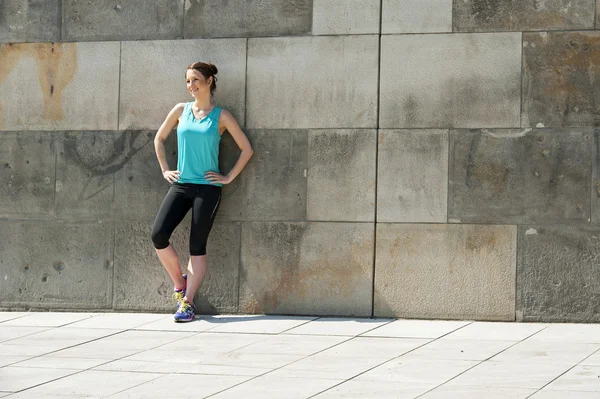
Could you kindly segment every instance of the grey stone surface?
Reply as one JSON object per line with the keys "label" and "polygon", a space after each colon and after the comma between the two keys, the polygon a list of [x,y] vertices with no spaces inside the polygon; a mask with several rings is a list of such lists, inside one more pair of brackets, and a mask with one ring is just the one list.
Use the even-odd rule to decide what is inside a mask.
{"label": "grey stone surface", "polygon": [[[246,39],[213,39],[207,40],[131,41],[122,43],[122,50],[119,125],[120,129],[158,129],[170,111],[177,103],[193,101],[192,97],[186,88],[185,79],[186,68],[191,64],[198,61],[211,62],[217,66],[219,80],[215,94],[215,102],[232,113],[240,125],[244,126],[245,110],[246,60]],[[148,80],[149,84],[140,84],[140,76]]]}
{"label": "grey stone surface", "polygon": [[521,33],[494,33],[485,35],[469,34],[455,34],[399,35],[383,36],[381,40],[380,128],[409,128],[413,127],[436,128],[463,127],[467,128],[486,127],[520,127],[521,49]]}
{"label": "grey stone surface", "polygon": [[600,126],[600,108],[597,100],[600,96],[600,62],[600,32],[556,32],[524,33],[523,38],[523,95],[522,126]]}
{"label": "grey stone surface", "polygon": [[116,42],[83,42],[81,43],[62,43],[6,44],[0,45],[0,130],[116,130],[117,124],[120,44]]}
{"label": "grey stone surface", "polygon": [[580,223],[588,222],[590,217],[591,163],[592,134],[591,128],[567,129],[484,130],[478,131],[455,130],[451,132],[448,217],[450,222],[507,223],[515,224],[530,223],[555,223],[559,222]]}
{"label": "grey stone surface", "polygon": [[53,216],[55,200],[54,191],[56,163],[56,148],[55,139],[52,133],[44,132],[24,132],[0,132],[0,194],[0,215],[5,217],[26,216]]}
{"label": "grey stone surface", "polygon": [[[155,131],[127,131],[123,132],[93,131],[91,132],[67,132],[59,135],[56,184],[56,216],[62,219],[103,218],[113,218],[121,220],[153,220],[168,188],[168,184],[162,176],[155,152],[153,141],[155,135]],[[175,167],[177,150],[176,145],[176,134],[172,132],[167,141],[167,158],[170,166]]]}
{"label": "grey stone surface", "polygon": [[517,230],[515,226],[444,225],[428,224],[385,224],[377,223],[374,307],[374,317],[394,316],[411,318],[501,320],[515,320],[515,281]]}
{"label": "grey stone surface", "polygon": [[325,221],[374,221],[375,206],[376,164],[376,130],[356,130],[326,129],[328,130],[309,130],[308,170],[307,187],[307,219]]}
{"label": "grey stone surface", "polygon": [[356,36],[248,39],[247,126],[253,128],[366,128],[376,127],[377,99],[378,36],[369,35]]}
{"label": "grey stone surface", "polygon": [[[152,222],[128,222],[118,224],[116,231],[115,262],[115,286],[114,305],[116,309],[175,312],[172,301],[173,285],[156,254],[151,239]],[[207,245],[207,255],[208,263],[206,275],[195,297],[196,310],[203,314],[220,312],[231,313],[237,312],[239,263],[241,226],[236,223],[217,223],[213,225]],[[187,269],[189,257],[189,233],[191,221],[190,212],[177,228],[172,237],[171,242],[177,251],[182,271]]]}
{"label": "grey stone surface", "polygon": [[445,223],[447,219],[448,155],[448,130],[379,130],[378,161],[377,222],[432,222]]}
{"label": "grey stone surface", "polygon": [[594,128],[594,140],[592,148],[592,178],[591,201],[591,222],[595,224],[600,223],[600,128]]}
{"label": "grey stone surface", "polygon": [[382,33],[386,34],[393,33],[421,33],[452,32],[452,0],[383,0],[382,27]]}
{"label": "grey stone surface", "polygon": [[60,0],[3,0],[0,3],[0,43],[5,42],[13,43],[17,42],[56,41],[60,40],[60,25],[61,21],[60,8]]}
{"label": "grey stone surface", "polygon": [[213,37],[243,37],[266,36],[285,36],[309,34],[311,30],[313,0],[305,0],[284,1],[276,0],[251,0],[233,1],[211,0],[186,0],[184,34],[186,38]]}
{"label": "grey stone surface", "polygon": [[114,225],[102,221],[69,223],[58,221],[11,221],[5,220],[0,222],[0,276],[0,306],[31,306],[37,308],[77,308],[94,309],[110,307],[112,300],[112,286],[113,266],[112,259],[114,235]]}
{"label": "grey stone surface", "polygon": [[373,244],[373,225],[366,223],[350,223],[314,222],[310,223],[262,222],[244,223],[242,230],[242,248],[240,278],[240,313],[264,313],[371,316]]}
{"label": "grey stone surface", "polygon": [[[231,184],[224,186],[222,201],[216,219],[233,220],[306,220],[306,214],[308,143],[308,130],[250,130],[246,133],[255,153],[241,173]],[[225,133],[222,139],[220,170],[222,174],[227,174],[237,161],[240,151],[235,142],[229,134]]]}
{"label": "grey stone surface", "polygon": [[556,0],[534,1],[486,0],[463,0],[454,2],[453,12],[454,32],[518,31],[541,30],[557,30],[594,29],[594,8],[595,0]]}
{"label": "grey stone surface", "polygon": [[367,34],[379,34],[380,7],[380,0],[313,0],[313,4],[312,35],[319,35]]}
{"label": "grey stone surface", "polygon": [[600,322],[600,291],[599,264],[597,260],[600,256],[600,226],[550,226],[528,225],[519,227],[519,252],[517,270],[517,311],[520,319],[529,321],[578,322]]}
{"label": "grey stone surface", "polygon": [[[155,136],[155,131],[127,131],[122,134],[115,148],[118,155],[117,162],[112,162],[111,167],[114,171],[115,183],[115,215],[122,220],[136,220],[153,221],[164,198],[170,186],[163,176],[157,159],[153,141]],[[171,169],[175,169],[177,165],[177,140],[176,133],[172,132],[165,143],[165,147],[168,165]]]}
{"label": "grey stone surface", "polygon": [[152,39],[173,39],[182,37],[184,0],[156,0],[152,1],[138,0],[117,1],[109,0],[86,1],[70,0],[64,0],[62,8],[63,17],[62,28],[62,39],[66,41],[115,40]]}

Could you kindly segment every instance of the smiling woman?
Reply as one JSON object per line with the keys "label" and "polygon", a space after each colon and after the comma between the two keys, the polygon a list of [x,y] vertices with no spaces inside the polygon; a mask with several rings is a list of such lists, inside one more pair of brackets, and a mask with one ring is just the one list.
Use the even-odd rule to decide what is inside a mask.
{"label": "smiling woman", "polygon": [[[220,203],[222,186],[233,181],[242,170],[254,152],[247,138],[232,115],[215,104],[213,94],[216,89],[217,67],[210,63],[196,62],[188,67],[185,74],[187,89],[195,101],[178,104],[172,109],[159,129],[154,140],[156,153],[164,177],[171,185],[156,216],[152,231],[152,240],[158,256],[173,282],[175,289],[173,296],[179,307],[173,319],[177,322],[184,322],[193,320],[195,316],[193,298],[205,274],[207,265],[206,245],[209,234]],[[177,253],[169,241],[171,235],[190,209],[192,209],[192,221],[190,235],[190,257],[188,265],[188,274],[182,274]],[[219,168],[219,143],[225,130],[229,132],[241,150],[240,157],[230,172],[226,175],[221,174]],[[171,170],[166,159],[164,142],[175,126],[177,126],[178,154],[177,170]]]}

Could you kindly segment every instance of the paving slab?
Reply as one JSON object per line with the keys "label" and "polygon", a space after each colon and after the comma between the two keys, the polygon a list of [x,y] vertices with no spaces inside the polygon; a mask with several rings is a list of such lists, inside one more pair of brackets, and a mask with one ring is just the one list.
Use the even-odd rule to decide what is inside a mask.
{"label": "paving slab", "polygon": [[342,318],[320,318],[304,324],[298,327],[292,328],[284,333],[292,334],[325,335],[335,335],[354,336],[362,334],[391,322],[393,319],[364,319]]}
{"label": "paving slab", "polygon": [[316,394],[342,382],[338,380],[322,379],[290,378],[280,378],[269,375],[266,375],[249,381],[246,383],[227,390],[211,398],[219,399],[232,398],[237,399],[241,397],[248,399],[255,399],[264,398],[275,399],[279,398],[284,399],[304,399]]}
{"label": "paving slab", "polygon": [[[15,395],[16,398],[26,398],[39,397],[51,399],[80,397],[105,397],[152,380],[160,377],[160,374],[148,373],[127,373],[89,370],[82,372],[78,372],[66,378],[62,378]],[[74,373],[70,370],[55,370],[55,372],[66,373]],[[42,370],[49,372],[54,370],[36,369],[24,369],[38,372]]]}
{"label": "paving slab", "polygon": [[[239,384],[251,378],[252,377],[234,376],[196,375],[193,376],[193,386],[188,389],[182,389],[177,392],[177,398],[186,399],[190,399],[203,398]],[[183,377],[180,375],[167,375],[159,378],[128,389],[110,397],[116,399],[135,399],[166,398],[172,396],[174,388],[180,384],[182,378],[189,378],[189,376]]]}
{"label": "paving slab", "polygon": [[498,340],[519,341],[527,338],[537,333],[549,325],[539,323],[537,324],[501,322],[476,322],[470,324],[451,333],[444,337],[444,339],[475,340]]}
{"label": "paving slab", "polygon": [[98,314],[90,313],[79,313],[57,312],[40,313],[38,312],[29,312],[23,314],[24,316],[8,320],[1,324],[1,326],[17,326],[40,327],[59,327],[96,316]]}
{"label": "paving slab", "polygon": [[0,374],[0,385],[4,391],[14,392],[29,388],[41,384],[75,373],[76,371],[72,370],[42,369],[25,368],[21,367],[7,366],[2,368]]}
{"label": "paving slab", "polygon": [[364,336],[394,337],[415,338],[438,338],[454,331],[469,324],[469,322],[457,321],[422,320],[398,320],[371,331],[364,334]]}

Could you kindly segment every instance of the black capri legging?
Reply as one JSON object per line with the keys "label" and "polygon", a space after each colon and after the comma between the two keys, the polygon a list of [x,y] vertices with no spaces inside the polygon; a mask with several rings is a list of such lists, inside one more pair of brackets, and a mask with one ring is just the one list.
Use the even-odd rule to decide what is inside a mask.
{"label": "black capri legging", "polygon": [[174,183],[170,188],[164,199],[155,219],[152,231],[152,240],[156,249],[168,248],[170,236],[192,207],[192,220],[189,247],[191,256],[206,255],[206,245],[211,228],[220,203],[222,187],[204,184]]}

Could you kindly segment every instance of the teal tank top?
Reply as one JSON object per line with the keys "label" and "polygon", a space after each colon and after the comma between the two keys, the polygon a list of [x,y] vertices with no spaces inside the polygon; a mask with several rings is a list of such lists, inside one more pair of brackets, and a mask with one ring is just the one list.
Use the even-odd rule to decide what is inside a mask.
{"label": "teal tank top", "polygon": [[211,112],[203,118],[199,120],[195,118],[192,109],[192,103],[186,103],[177,127],[178,155],[177,168],[181,173],[178,183],[206,184],[210,185],[223,186],[219,183],[212,183],[204,179],[204,174],[209,171],[220,173],[218,160],[219,156],[219,145],[221,138],[218,129],[218,124],[221,108],[215,106]]}

